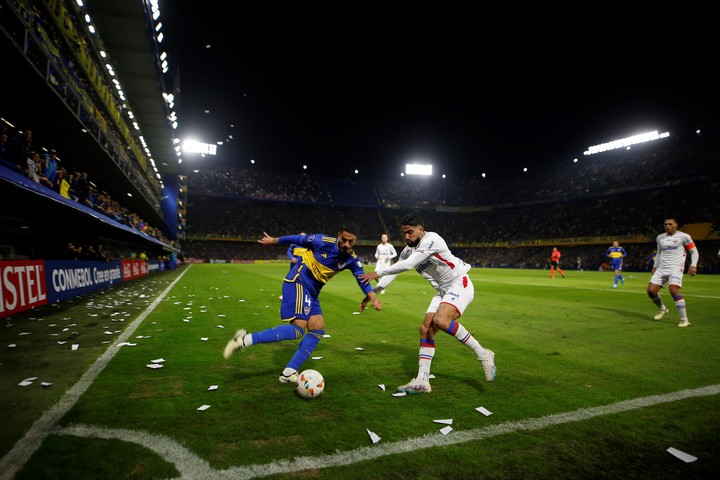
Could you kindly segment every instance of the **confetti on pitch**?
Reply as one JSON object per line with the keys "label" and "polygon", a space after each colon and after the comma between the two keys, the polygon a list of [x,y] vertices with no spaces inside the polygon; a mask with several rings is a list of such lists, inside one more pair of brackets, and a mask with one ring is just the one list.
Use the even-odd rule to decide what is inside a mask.
{"label": "confetti on pitch", "polygon": [[480,406],[482,407],[477,407],[475,410],[481,413],[486,416],[488,416],[492,415],[492,412],[491,412],[484,407]]}
{"label": "confetti on pitch", "polygon": [[38,377],[30,377],[21,381],[18,385],[23,387],[31,385]]}
{"label": "confetti on pitch", "polygon": [[691,455],[679,450],[672,447],[669,447],[666,451],[677,458],[687,463],[691,463],[696,461],[697,457]]}
{"label": "confetti on pitch", "polygon": [[371,431],[368,429],[366,429],[373,443],[374,444],[378,443],[381,439],[376,433]]}

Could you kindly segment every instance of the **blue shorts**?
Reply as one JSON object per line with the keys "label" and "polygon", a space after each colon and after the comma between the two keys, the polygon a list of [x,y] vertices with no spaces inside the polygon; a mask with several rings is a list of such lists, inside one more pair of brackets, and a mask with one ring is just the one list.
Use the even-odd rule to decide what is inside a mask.
{"label": "blue shorts", "polygon": [[280,311],[281,319],[286,322],[298,319],[307,321],[311,315],[323,315],[318,298],[310,295],[302,284],[295,282],[290,282],[284,281],[282,289],[282,299]]}
{"label": "blue shorts", "polygon": [[613,270],[621,270],[622,268],[622,258],[617,258],[619,259],[611,259],[611,263]]}

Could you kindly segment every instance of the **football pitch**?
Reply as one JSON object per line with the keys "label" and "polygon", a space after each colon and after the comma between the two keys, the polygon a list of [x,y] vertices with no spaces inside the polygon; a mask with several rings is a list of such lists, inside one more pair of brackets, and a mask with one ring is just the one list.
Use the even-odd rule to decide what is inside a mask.
{"label": "football pitch", "polygon": [[497,378],[488,384],[473,352],[448,334],[437,334],[431,394],[395,396],[396,387],[416,376],[419,344],[418,326],[435,291],[413,271],[401,274],[380,297],[384,310],[357,312],[363,295],[349,272],[340,273],[325,286],[320,296],[327,333],[303,367],[321,371],[327,383],[321,398],[306,401],[294,395],[293,386],[277,382],[280,372],[297,348],[297,341],[257,345],[223,360],[223,347],[238,328],[254,331],[280,325],[278,296],[287,264],[194,265],[136,280],[116,288],[2,319],[0,334],[0,395],[3,421],[0,436],[0,479],[78,478],[89,479],[206,479],[241,478],[464,479],[711,478],[720,470],[720,275],[684,276],[684,291],[691,327],[679,328],[677,311],[665,288],[660,292],[670,312],[658,321],[653,320],[656,308],[644,293],[650,274],[627,272],[625,285],[611,290],[612,272],[566,271],[566,278],[550,279],[548,270],[472,269],[476,298],[460,321],[482,344],[496,352]]}

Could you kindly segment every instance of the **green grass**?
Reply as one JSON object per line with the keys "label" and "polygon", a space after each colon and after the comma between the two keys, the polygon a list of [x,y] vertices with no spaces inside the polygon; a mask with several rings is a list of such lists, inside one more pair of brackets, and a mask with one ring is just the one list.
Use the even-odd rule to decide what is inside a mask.
{"label": "green grass", "polygon": [[[58,423],[15,478],[180,478],[175,457],[146,448],[157,444],[71,434],[67,428],[119,429],[131,435],[143,432],[173,440],[206,463],[214,478],[250,476],[250,466],[323,455],[321,463],[342,452],[355,451],[357,462],[293,473],[277,473],[269,478],[500,478],[706,478],[720,471],[720,396],[701,396],[608,413],[588,419],[538,427],[509,428],[521,422],[651,396],[720,384],[720,276],[686,276],[684,292],[692,327],[677,328],[678,314],[666,291],[660,291],[671,312],[660,321],[651,320],[656,310],[644,292],[650,273],[627,273],[625,286],[612,291],[612,273],[569,271],[566,278],[550,279],[548,270],[473,269],[476,298],[460,321],[484,345],[496,351],[497,381],[487,384],[472,351],[448,335],[438,335],[431,394],[396,398],[390,393],[416,375],[420,320],[435,291],[413,271],[401,275],[381,297],[383,310],[354,314],[363,295],[348,272],[339,275],[325,287],[320,297],[330,338],[324,338],[304,367],[317,369],[326,377],[326,391],[317,401],[297,399],[291,386],[278,383],[277,376],[297,348],[297,341],[254,346],[224,361],[221,350],[238,327],[253,331],[279,325],[278,298],[286,264],[234,265],[193,265],[129,338],[138,345],[122,347]],[[99,294],[7,318],[0,333],[0,392],[3,415],[0,456],[5,456],[33,423],[64,394],[123,331],[182,273],[165,272]],[[461,443],[414,448],[363,460],[363,455],[412,439],[422,441],[442,437],[435,419],[454,419],[448,441],[487,427],[504,430]],[[688,465],[665,452],[671,446],[699,457]],[[164,357],[164,367],[153,371],[146,364]],[[376,432],[383,440],[373,446],[366,429]],[[39,377],[31,386],[19,387],[21,379]],[[481,405],[494,413],[488,418],[474,410]],[[184,473],[187,478],[206,478],[207,473]],[[80,343],[80,349],[71,352],[70,343]],[[204,403],[212,406],[207,411],[196,411]]]}

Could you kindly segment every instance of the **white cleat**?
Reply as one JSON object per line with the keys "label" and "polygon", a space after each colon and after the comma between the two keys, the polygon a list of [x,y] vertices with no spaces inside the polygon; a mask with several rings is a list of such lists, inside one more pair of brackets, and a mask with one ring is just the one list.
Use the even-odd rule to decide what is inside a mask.
{"label": "white cleat", "polygon": [[281,374],[279,378],[279,382],[284,384],[289,383],[293,384],[297,383],[298,376],[297,374],[297,370],[294,370],[286,368]]}
{"label": "white cleat", "polygon": [[685,319],[687,320],[682,320],[678,325],[678,327],[687,327],[691,325],[689,321],[689,320]]}
{"label": "white cleat", "polygon": [[410,394],[427,393],[431,393],[432,389],[428,381],[424,381],[416,378],[413,378],[409,383],[398,387],[397,390],[400,392],[404,392]]}
{"label": "white cleat", "polygon": [[491,350],[485,349],[486,353],[484,357],[480,359],[483,367],[485,378],[487,382],[491,382],[495,379],[496,373],[496,367],[494,361],[495,353]]}
{"label": "white cleat", "polygon": [[224,359],[229,359],[232,354],[238,350],[243,351],[245,348],[244,338],[247,334],[246,330],[240,328],[232,338],[227,344],[224,350],[223,355]]}
{"label": "white cleat", "polygon": [[659,320],[663,318],[668,312],[668,311],[667,307],[666,309],[659,310],[654,317],[654,320]]}

